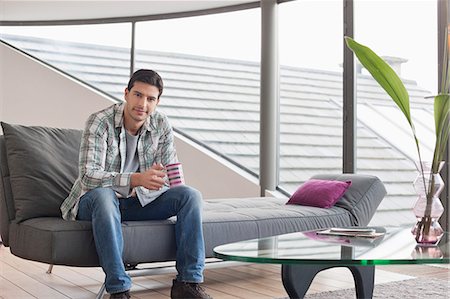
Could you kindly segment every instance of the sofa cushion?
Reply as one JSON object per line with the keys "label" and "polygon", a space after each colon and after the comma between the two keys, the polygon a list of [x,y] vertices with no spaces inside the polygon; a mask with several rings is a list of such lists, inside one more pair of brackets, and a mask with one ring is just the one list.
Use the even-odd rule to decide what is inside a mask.
{"label": "sofa cushion", "polygon": [[20,222],[30,218],[46,216],[61,216],[60,207],[63,200],[67,197],[78,174],[78,159],[82,130],[48,128],[46,127],[13,125],[1,122],[4,134],[10,178],[10,183],[16,211],[16,221]]}
{"label": "sofa cushion", "polygon": [[[336,207],[325,209],[296,205],[285,205],[285,199],[277,198],[259,198],[230,198],[205,200],[203,216],[203,232],[205,240],[205,249],[206,257],[213,257],[213,248],[221,244],[286,233],[338,226],[352,226],[352,218],[347,210]],[[11,223],[11,251],[18,256],[47,263],[74,266],[98,266],[98,260],[91,228],[91,221],[66,221],[60,218],[43,217],[26,220],[20,223]],[[124,240],[123,257],[125,263],[133,264],[151,262],[157,262],[174,260],[176,255],[175,228],[176,217],[172,217],[166,220],[128,221],[122,223],[123,238]]]}
{"label": "sofa cushion", "polygon": [[294,193],[290,198],[287,204],[295,204],[318,207],[323,208],[329,208],[333,206],[344,194],[351,185],[351,181],[322,180],[316,179],[310,179],[300,186]]}

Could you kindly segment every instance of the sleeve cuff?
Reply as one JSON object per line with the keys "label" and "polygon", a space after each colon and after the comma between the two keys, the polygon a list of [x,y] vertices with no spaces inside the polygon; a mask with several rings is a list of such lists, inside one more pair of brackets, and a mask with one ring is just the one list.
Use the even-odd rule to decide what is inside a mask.
{"label": "sleeve cuff", "polygon": [[133,173],[123,173],[118,175],[117,175],[114,181],[113,190],[118,193],[123,197],[126,198],[130,196],[132,192],[130,188],[131,178],[131,174]]}

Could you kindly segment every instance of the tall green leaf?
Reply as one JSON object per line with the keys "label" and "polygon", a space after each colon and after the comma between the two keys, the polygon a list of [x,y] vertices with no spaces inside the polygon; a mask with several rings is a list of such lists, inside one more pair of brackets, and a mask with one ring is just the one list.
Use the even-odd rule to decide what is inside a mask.
{"label": "tall green leaf", "polygon": [[[409,95],[402,81],[395,72],[383,59],[373,52],[370,48],[358,43],[349,37],[345,37],[346,45],[353,51],[360,61],[363,66],[368,70],[373,77],[388,94],[400,109],[409,123],[414,139],[419,160],[422,161],[419,143],[411,117],[409,99]],[[421,168],[417,170],[424,176],[423,173],[422,163],[419,163]],[[438,154],[436,150],[434,154]],[[424,183],[424,187],[426,191],[426,187]]]}
{"label": "tall green leaf", "polygon": [[394,101],[403,113],[414,132],[414,130],[410,111],[409,100],[409,95],[402,81],[391,67],[380,57],[369,48],[363,45],[358,43],[349,37],[345,37],[347,46],[355,53],[361,63],[370,73],[373,77]]}
{"label": "tall green leaf", "polygon": [[449,69],[450,71],[450,63],[449,56],[450,42],[448,36],[448,27],[445,28],[444,41],[443,64],[442,65],[442,74],[441,89],[440,93],[442,94],[446,94],[449,92],[450,82]]}
{"label": "tall green leaf", "polygon": [[432,169],[433,173],[437,173],[439,165],[443,158],[444,152],[446,148],[449,135],[450,125],[449,127],[450,111],[450,98],[448,94],[440,94],[434,98],[434,113],[435,123],[436,137],[435,152],[434,152]]}
{"label": "tall green leaf", "polygon": [[448,102],[449,98],[449,94],[440,94],[440,95],[434,97],[434,113],[435,123],[436,135],[438,135],[444,124],[443,121],[445,117],[445,116],[448,112],[449,107],[450,107]]}

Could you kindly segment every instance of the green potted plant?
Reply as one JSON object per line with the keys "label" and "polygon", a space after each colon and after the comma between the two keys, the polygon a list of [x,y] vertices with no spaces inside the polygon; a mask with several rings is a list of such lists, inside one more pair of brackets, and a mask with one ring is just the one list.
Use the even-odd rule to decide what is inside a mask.
{"label": "green potted plant", "polygon": [[369,72],[372,76],[388,94],[402,112],[410,126],[417,150],[419,161],[415,164],[420,176],[413,183],[419,195],[414,210],[418,221],[412,230],[418,244],[423,245],[434,245],[438,243],[443,234],[443,230],[439,224],[438,220],[443,212],[443,207],[438,197],[443,188],[443,183],[439,173],[443,164],[443,156],[447,145],[449,134],[449,119],[450,115],[449,90],[450,80],[449,73],[449,47],[446,33],[446,39],[444,55],[443,73],[441,89],[438,95],[434,96],[434,113],[436,140],[432,162],[426,162],[422,160],[419,143],[411,116],[410,108],[409,95],[402,81],[392,68],[380,57],[376,54],[368,47],[358,43],[349,37],[345,37],[346,44],[356,55],[361,63]]}

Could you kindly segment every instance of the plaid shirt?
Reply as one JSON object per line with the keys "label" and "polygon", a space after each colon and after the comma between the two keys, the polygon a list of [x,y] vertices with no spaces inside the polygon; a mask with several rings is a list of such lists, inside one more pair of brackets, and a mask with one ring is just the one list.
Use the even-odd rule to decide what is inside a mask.
{"label": "plaid shirt", "polygon": [[[67,220],[75,220],[78,212],[78,205],[80,197],[90,190],[100,187],[111,188],[117,190],[130,185],[131,173],[123,173],[126,154],[126,133],[123,126],[123,111],[126,103],[119,103],[111,106],[90,116],[86,123],[81,142],[79,161],[79,177],[75,182],[69,195],[61,205],[62,217]],[[165,115],[155,111],[148,117],[139,133],[139,139],[137,147],[140,167],[140,172],[145,172],[155,163],[166,165],[178,161],[174,145],[173,131]],[[162,192],[147,189],[143,187],[136,187],[137,197],[144,196],[151,200],[157,197]]]}

